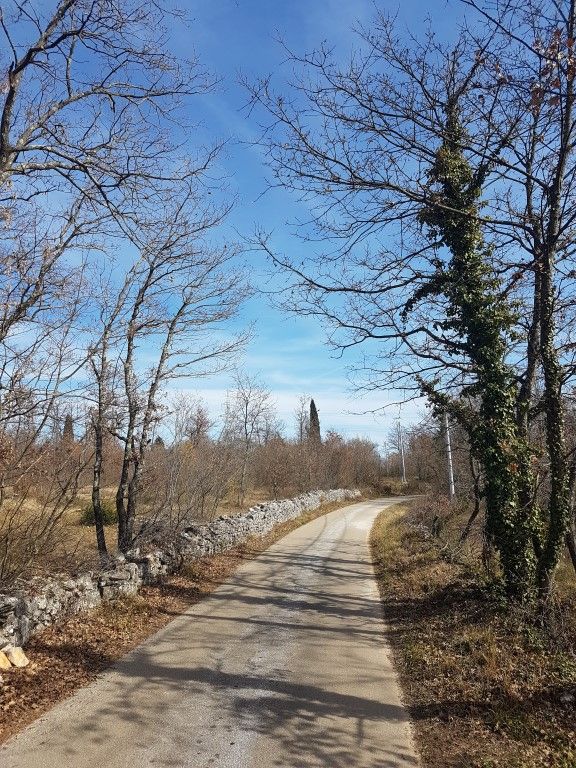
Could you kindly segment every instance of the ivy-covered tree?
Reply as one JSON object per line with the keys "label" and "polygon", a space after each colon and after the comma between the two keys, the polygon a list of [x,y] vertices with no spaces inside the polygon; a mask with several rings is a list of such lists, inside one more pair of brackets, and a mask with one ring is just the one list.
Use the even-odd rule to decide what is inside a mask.
{"label": "ivy-covered tree", "polygon": [[[253,101],[273,117],[263,138],[276,183],[306,196],[314,213],[305,238],[330,244],[306,264],[278,253],[264,232],[258,243],[289,276],[286,301],[299,313],[317,317],[328,325],[332,344],[340,350],[363,344],[365,365],[359,371],[363,388],[397,387],[415,394],[423,393],[467,427],[473,451],[482,464],[482,491],[486,506],[486,531],[498,551],[510,595],[525,600],[537,593],[546,601],[566,537],[571,535],[571,479],[564,427],[565,391],[574,383],[576,364],[570,334],[576,324],[575,302],[576,182],[574,101],[576,9],[574,0],[495,3],[463,0],[480,18],[464,28],[455,45],[443,45],[432,33],[406,42],[383,12],[366,29],[360,29],[361,47],[343,67],[326,46],[304,57],[292,56],[297,79],[279,95],[268,78],[251,86]],[[545,421],[546,445],[535,444],[535,426],[540,417]],[[535,468],[545,483],[534,481]]]}
{"label": "ivy-covered tree", "polygon": [[[509,594],[524,601],[529,596],[534,583],[536,563],[533,542],[536,528],[533,505],[522,503],[524,490],[531,487],[530,447],[518,428],[516,405],[518,396],[515,370],[506,360],[509,337],[516,324],[516,317],[509,303],[503,297],[503,285],[495,274],[479,220],[480,198],[487,168],[480,164],[475,172],[462,151],[466,138],[455,99],[449,99],[446,105],[445,136],[429,173],[430,202],[422,208],[420,218],[436,247],[446,247],[450,255],[445,262],[438,262],[438,270],[429,283],[410,298],[404,310],[407,315],[425,294],[434,294],[446,301],[446,318],[443,325],[456,333],[473,372],[473,380],[461,389],[457,400],[437,390],[434,384],[422,379],[422,390],[439,411],[449,410],[468,432],[473,453],[480,461],[484,472],[484,494],[486,505],[486,534],[499,554]],[[475,408],[463,407],[462,397],[477,403]]]}

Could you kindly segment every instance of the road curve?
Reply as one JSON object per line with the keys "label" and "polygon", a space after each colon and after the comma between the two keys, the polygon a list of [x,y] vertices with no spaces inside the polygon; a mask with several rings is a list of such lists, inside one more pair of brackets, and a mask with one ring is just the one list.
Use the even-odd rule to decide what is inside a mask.
{"label": "road curve", "polygon": [[295,530],[253,560],[243,565],[229,581],[136,649],[112,669],[10,741],[0,751],[0,765],[4,768],[313,768],[402,768],[418,766],[407,717],[400,701],[398,685],[383,634],[383,625],[367,542],[371,526],[378,512],[394,502],[388,499],[359,503],[340,509]]}

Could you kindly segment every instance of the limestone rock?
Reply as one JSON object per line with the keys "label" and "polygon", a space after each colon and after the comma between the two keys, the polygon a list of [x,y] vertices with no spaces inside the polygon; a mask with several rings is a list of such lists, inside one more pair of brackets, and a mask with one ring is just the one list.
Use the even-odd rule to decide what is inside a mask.
{"label": "limestone rock", "polygon": [[6,655],[9,661],[14,667],[21,668],[26,667],[29,663],[28,659],[20,647],[14,647],[6,650]]}
{"label": "limestone rock", "polygon": [[11,664],[5,652],[0,651],[0,670],[6,670],[11,668]]}

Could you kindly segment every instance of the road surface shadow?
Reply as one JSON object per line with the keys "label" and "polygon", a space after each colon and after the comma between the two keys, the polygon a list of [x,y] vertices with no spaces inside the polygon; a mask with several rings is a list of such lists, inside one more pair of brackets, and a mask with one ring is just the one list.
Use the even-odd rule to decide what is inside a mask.
{"label": "road surface shadow", "polygon": [[[382,721],[399,727],[405,723],[406,716],[404,708],[361,696],[349,695],[310,684],[293,683],[285,679],[233,673],[207,667],[194,668],[165,666],[155,660],[156,656],[143,648],[118,665],[115,676],[117,695],[112,703],[98,708],[88,723],[81,723],[75,738],[69,740],[67,751],[70,757],[95,745],[101,745],[111,738],[107,724],[116,721],[132,724],[135,733],[145,734],[148,740],[158,738],[162,724],[169,718],[182,726],[172,734],[168,754],[153,761],[155,765],[171,768],[182,766],[228,765],[226,761],[209,760],[204,738],[196,738],[202,731],[189,732],[182,708],[211,702],[209,714],[210,728],[227,730],[233,740],[239,731],[261,735],[276,757],[265,765],[295,768],[313,767],[336,768],[405,768],[418,765],[417,761],[404,752],[401,743],[378,744],[369,736],[370,727]],[[138,695],[148,688],[151,696]],[[199,762],[190,759],[195,751]],[[157,698],[153,691],[163,692]]]}

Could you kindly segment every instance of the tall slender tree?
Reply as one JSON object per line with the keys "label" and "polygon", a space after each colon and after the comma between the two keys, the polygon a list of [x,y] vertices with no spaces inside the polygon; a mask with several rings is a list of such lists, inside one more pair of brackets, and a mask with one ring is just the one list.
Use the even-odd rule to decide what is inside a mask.
{"label": "tall slender tree", "polygon": [[321,444],[321,439],[320,422],[318,412],[314,401],[312,398],[310,401],[309,430],[308,437],[311,444],[316,447]]}

